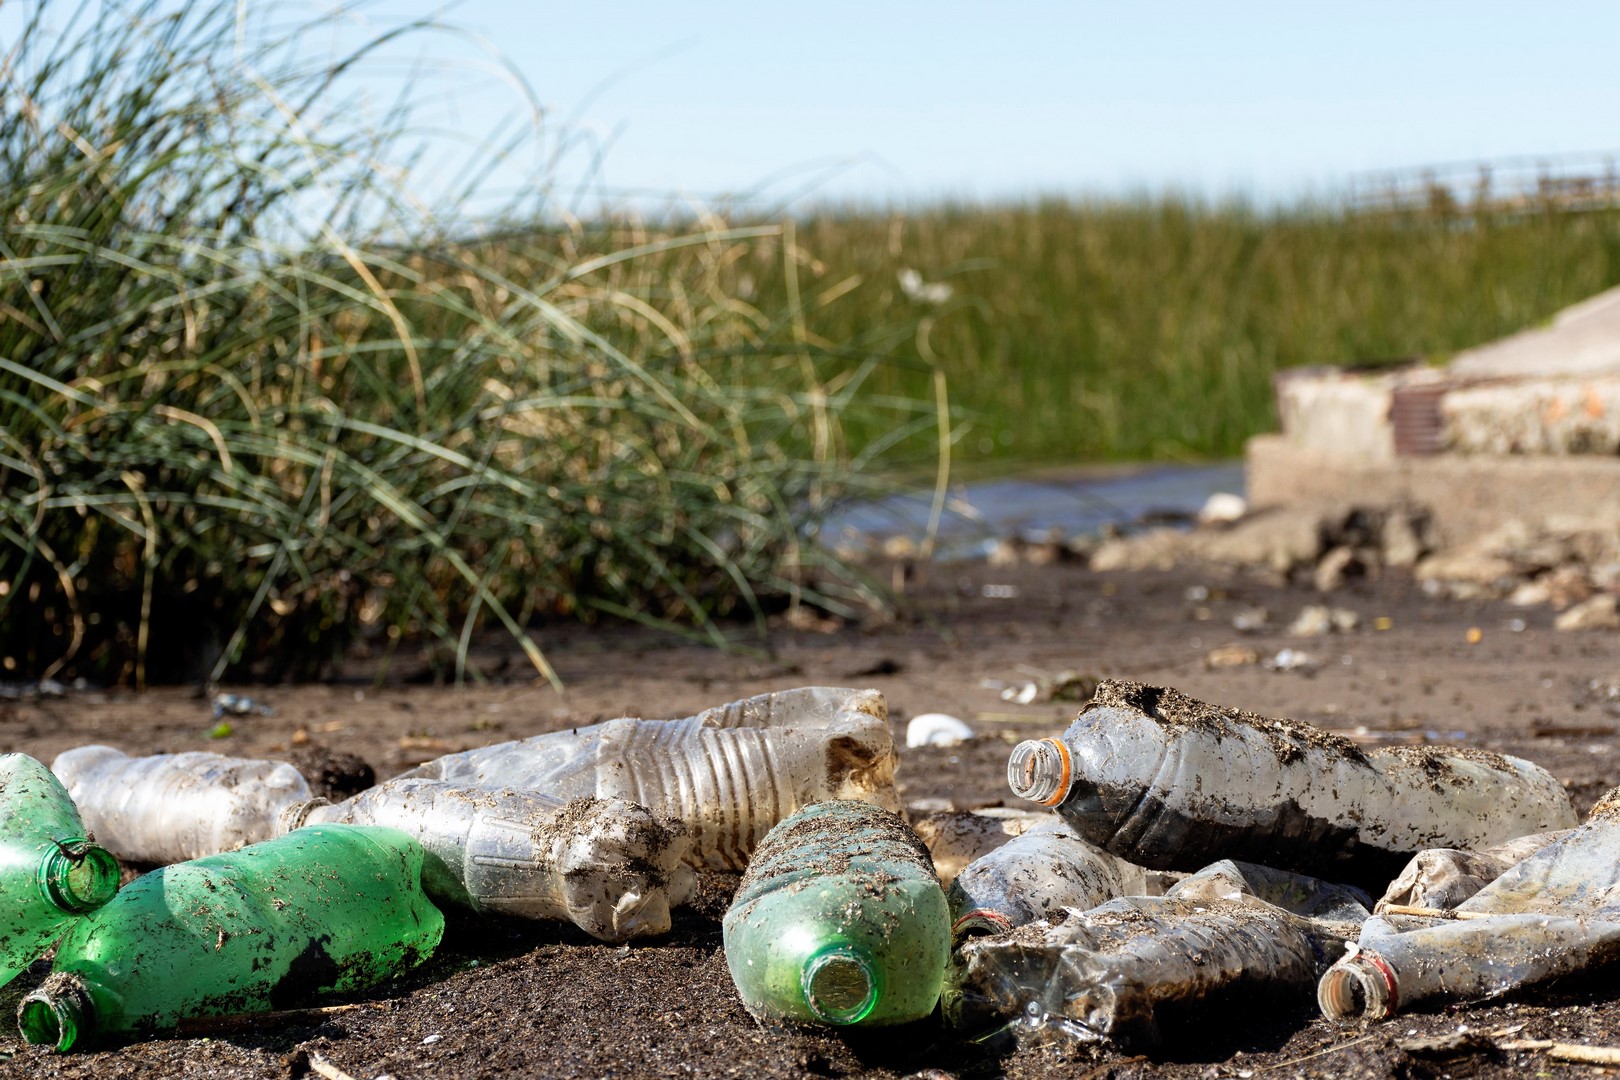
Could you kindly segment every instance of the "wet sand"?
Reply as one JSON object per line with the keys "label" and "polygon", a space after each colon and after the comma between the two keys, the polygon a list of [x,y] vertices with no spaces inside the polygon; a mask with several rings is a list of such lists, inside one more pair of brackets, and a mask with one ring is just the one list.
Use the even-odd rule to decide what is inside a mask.
{"label": "wet sand", "polygon": [[[468,689],[355,681],[311,687],[231,687],[275,708],[275,715],[232,718],[233,735],[211,740],[209,702],[184,688],[0,702],[0,747],[44,758],[85,742],[105,742],[135,753],[205,749],[247,756],[315,758],[322,749],[356,755],[384,778],[441,753],[625,715],[672,717],[766,690],[816,684],[876,687],[887,695],[899,743],[909,716],[940,710],[966,719],[979,735],[963,746],[902,751],[898,782],[907,805],[972,807],[1017,804],[1004,785],[1007,748],[1022,738],[1059,733],[1078,707],[1070,701],[1007,702],[990,682],[1015,685],[1068,671],[1171,685],[1204,700],[1309,722],[1370,745],[1423,741],[1463,744],[1533,759],[1562,779],[1581,814],[1620,779],[1620,633],[1556,633],[1551,610],[1431,598],[1398,574],[1329,595],[1262,583],[1242,573],[1188,568],[1160,574],[1096,574],[1073,564],[1004,568],[969,564],[929,567],[907,582],[908,614],[885,625],[773,631],[769,655],[728,655],[634,630],[561,627],[538,635],[567,685],[561,694],[531,680],[497,640],[477,655],[491,681]],[[1068,1054],[1033,1049],[999,1056],[962,1043],[932,1021],[872,1034],[763,1031],[740,1007],[726,972],[718,923],[736,881],[714,875],[666,939],[616,949],[566,926],[453,916],[442,948],[426,966],[324,1015],[250,1020],[200,1038],[168,1038],[64,1057],[22,1045],[9,1024],[0,1040],[0,1077],[308,1076],[312,1055],[357,1078],[544,1076],[1291,1076],[1589,1075],[1593,1066],[1558,1063],[1541,1050],[1494,1050],[1505,1039],[1620,1046],[1620,1001],[1612,971],[1518,994],[1489,1006],[1443,1007],[1368,1026],[1331,1026],[1308,1000],[1257,1009],[1247,1002],[1212,1003],[1147,1057],[1105,1048]],[[1209,652],[1230,644],[1267,659],[1286,647],[1311,653],[1321,666],[1303,672],[1205,665]],[[1325,602],[1357,612],[1361,629],[1302,640],[1284,632],[1303,605]],[[1232,617],[1257,605],[1271,613],[1261,633],[1238,633]],[[0,995],[0,1012],[44,975],[39,964]]]}

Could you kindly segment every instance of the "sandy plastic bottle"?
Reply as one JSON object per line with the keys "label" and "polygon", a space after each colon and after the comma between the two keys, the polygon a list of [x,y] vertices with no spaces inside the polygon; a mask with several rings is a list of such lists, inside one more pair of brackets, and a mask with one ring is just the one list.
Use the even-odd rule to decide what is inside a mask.
{"label": "sandy plastic bottle", "polygon": [[537,792],[560,799],[588,796],[626,799],[688,826],[695,861],[715,868],[744,869],[755,846],[773,825],[805,805],[831,799],[854,799],[897,811],[899,803],[893,784],[895,754],[884,699],[877,691],[816,687],[765,694],[714,708],[684,719],[662,721],[625,718],[448,755],[402,775],[483,788],[507,788]]}
{"label": "sandy plastic bottle", "polygon": [[1618,787],[1597,806],[1588,822],[1523,859],[1455,908],[1450,919],[1388,915],[1367,920],[1357,943],[1323,977],[1318,988],[1318,1005],[1329,1020],[1382,1019],[1420,1001],[1474,1001],[1613,961],[1620,952],[1620,791]]}
{"label": "sandy plastic bottle", "polygon": [[1006,934],[969,938],[959,947],[944,1001],[945,1019],[981,1042],[1010,1038],[1022,1045],[1113,1040],[1132,1047],[1156,1044],[1169,1014],[1215,998],[1246,1002],[1260,994],[1275,997],[1307,993],[1331,957],[1340,953],[1345,940],[1328,924],[1318,923],[1256,900],[1186,900],[1167,897],[1121,897],[1085,912],[1069,911],[1061,922],[1038,922]]}
{"label": "sandy plastic bottle", "polygon": [[613,943],[670,930],[670,909],[687,899],[697,876],[684,861],[691,843],[682,826],[663,823],[646,808],[617,799],[583,798],[564,803],[535,793],[467,788],[438,781],[408,778],[386,782],[335,805],[318,800],[291,808],[282,818],[284,827],[329,823],[389,826],[409,834],[425,847],[423,886],[435,901],[523,918],[568,920],[594,936]]}
{"label": "sandy plastic bottle", "polygon": [[98,841],[122,858],[135,862],[166,864],[228,851],[277,836],[279,815],[289,806],[309,801],[313,795],[303,776],[291,764],[197,752],[131,757],[109,746],[90,745],[63,752],[51,767],[78,805],[86,824]]}
{"label": "sandy plastic bottle", "polygon": [[947,905],[922,843],[899,816],[864,803],[836,800],[813,805],[784,820],[761,842],[722,923],[727,964],[744,1006],[758,1019],[836,1025],[890,1025],[921,1019],[932,1013],[939,995],[950,945]]}
{"label": "sandy plastic bottle", "polygon": [[1382,889],[1414,852],[1435,846],[1479,848],[1527,834],[1573,826],[1577,822],[1568,796],[1552,774],[1522,759],[1464,749],[1393,747],[1368,751],[1304,723],[1264,718],[1196,701],[1172,689],[1112,680],[1104,682],[1061,739],[1030,740],[1015,747],[1008,762],[1009,783],[1017,795],[1054,807],[1081,836],[1115,854],[1153,869],[1192,869],[1218,858],[1232,858]]}
{"label": "sandy plastic bottle", "polygon": [[87,832],[67,792],[43,764],[23,753],[0,754],[0,986],[7,983],[42,954],[77,918],[109,901],[117,891],[120,875],[118,863],[110,853],[87,840]]}
{"label": "sandy plastic bottle", "polygon": [[332,825],[312,827],[231,853],[165,867],[141,877],[75,926],[59,946],[52,974],[19,1004],[18,1022],[25,1041],[67,1051],[110,1036],[167,1031],[191,1016],[245,1014],[296,1005],[314,994],[367,988],[412,968],[430,955],[443,936],[443,917],[421,891],[422,847],[403,833],[389,829]]}
{"label": "sandy plastic bottle", "polygon": [[1046,822],[1031,829],[971,863],[956,876],[947,893],[952,917],[952,933],[957,938],[978,933],[996,933],[1049,917],[1066,908],[1085,910],[1121,896],[1161,895],[1169,883],[1164,872],[1145,870],[1084,841],[1063,822]]}

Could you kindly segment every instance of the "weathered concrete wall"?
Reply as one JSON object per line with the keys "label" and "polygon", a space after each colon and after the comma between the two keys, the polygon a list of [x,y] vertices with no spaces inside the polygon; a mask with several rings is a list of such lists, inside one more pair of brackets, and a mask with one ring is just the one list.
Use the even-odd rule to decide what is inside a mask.
{"label": "weathered concrete wall", "polygon": [[1510,520],[1550,523],[1620,524],[1620,457],[1592,456],[1534,457],[1496,454],[1442,455],[1374,460],[1302,446],[1286,436],[1264,435],[1249,440],[1246,457],[1246,486],[1251,506],[1385,505],[1405,501],[1430,508],[1439,538],[1447,545],[1463,543]]}

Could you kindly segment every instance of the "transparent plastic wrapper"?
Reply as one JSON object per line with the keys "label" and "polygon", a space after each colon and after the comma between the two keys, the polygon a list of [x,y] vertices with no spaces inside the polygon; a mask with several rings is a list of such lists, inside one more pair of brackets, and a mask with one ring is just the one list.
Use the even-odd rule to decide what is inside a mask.
{"label": "transparent plastic wrapper", "polygon": [[1121,897],[1085,912],[1067,911],[1061,920],[1037,922],[1001,935],[970,938],[959,947],[944,1001],[946,1020],[979,1041],[1016,1040],[1020,1045],[1112,1041],[1131,1047],[1152,1046],[1172,1019],[1210,1001],[1243,1001],[1252,1008],[1254,998],[1305,994],[1346,940],[1332,928],[1249,897],[1241,901],[1175,899],[1168,897]]}
{"label": "transparent plastic wrapper", "polygon": [[87,840],[87,832],[66,790],[43,764],[23,753],[0,754],[0,985],[4,985],[39,957],[75,920],[109,901],[117,891],[121,871],[113,855]]}
{"label": "transparent plastic wrapper", "polygon": [[279,816],[290,806],[309,801],[313,795],[303,775],[291,764],[197,752],[131,757],[110,746],[90,745],[63,752],[51,766],[78,806],[85,823],[97,840],[121,858],[140,863],[167,864],[230,851],[277,836]]}
{"label": "transparent plastic wrapper", "polygon": [[877,691],[816,687],[765,694],[711,709],[684,719],[662,721],[625,718],[444,756],[403,775],[469,786],[532,791],[562,799],[584,796],[626,799],[686,825],[692,837],[694,859],[713,868],[743,870],[755,846],[776,823],[804,806],[827,800],[859,800],[897,812],[899,804],[893,781],[896,758],[884,700]]}
{"label": "transparent plastic wrapper", "polygon": [[1522,859],[1567,834],[1568,830],[1557,830],[1518,838],[1477,851],[1442,848],[1419,852],[1392,881],[1375,907],[1375,913],[1382,914],[1391,908],[1411,907],[1444,910],[1461,904]]}
{"label": "transparent plastic wrapper", "polygon": [[1545,980],[1620,961],[1620,788],[1606,797],[1588,822],[1518,862],[1443,918],[1384,916],[1367,921],[1357,943],[1323,977],[1317,990],[1322,1013],[1330,1019],[1384,1018],[1420,1001],[1478,1001]]}
{"label": "transparent plastic wrapper", "polygon": [[948,887],[963,868],[1031,829],[1058,820],[1053,812],[994,807],[970,811],[934,811],[913,819],[913,828],[928,848],[941,884]]}
{"label": "transparent plastic wrapper", "polygon": [[426,848],[423,885],[432,899],[474,910],[528,918],[568,920],[599,939],[613,942],[669,931],[670,909],[687,899],[697,876],[684,860],[691,844],[682,826],[663,823],[646,808],[617,799],[582,798],[566,802],[527,792],[465,788],[442,782],[407,778],[386,782],[335,805],[318,800],[290,808],[281,822],[286,828],[325,823],[389,826],[412,836]]}
{"label": "transparent plastic wrapper", "polygon": [[410,837],[391,829],[329,825],[309,828],[230,853],[164,867],[135,880],[95,912],[76,923],[58,947],[51,975],[18,1006],[18,1025],[25,1041],[67,1051],[110,1037],[168,1031],[192,1017],[245,1014],[295,1006],[315,994],[365,989],[410,969],[429,957],[442,938],[444,919],[420,888],[424,850]]}
{"label": "transparent plastic wrapper", "polygon": [[835,801],[812,805],[781,822],[761,843],[722,922],[726,962],[744,1006],[758,1019],[833,1025],[883,1026],[922,1019],[932,1013],[939,996],[950,946],[947,905],[923,844],[899,816],[861,802]]}
{"label": "transparent plastic wrapper", "polygon": [[1166,873],[1146,870],[1108,853],[1078,837],[1064,822],[1050,821],[1038,825],[971,863],[957,875],[946,895],[951,908],[953,937],[1000,932],[1054,915],[1066,908],[1085,910],[1117,897],[1163,895],[1168,884]]}
{"label": "transparent plastic wrapper", "polygon": [[1573,826],[1577,821],[1567,795],[1552,774],[1521,759],[1461,748],[1393,747],[1367,751],[1308,724],[1267,718],[1199,702],[1175,690],[1113,680],[1104,682],[1062,738],[1026,741],[1014,749],[1008,762],[1009,782],[1015,794],[1055,808],[1082,837],[1121,857],[1154,869],[1194,869],[1216,858],[1230,858],[1382,888],[1417,851],[1440,846],[1478,849],[1518,836]]}

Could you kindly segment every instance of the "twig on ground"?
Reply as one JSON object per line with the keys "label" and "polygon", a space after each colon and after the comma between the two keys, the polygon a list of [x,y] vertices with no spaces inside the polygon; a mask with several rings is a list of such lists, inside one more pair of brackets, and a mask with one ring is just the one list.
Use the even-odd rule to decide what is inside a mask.
{"label": "twig on ground", "polygon": [[1498,1048],[1505,1051],[1518,1050],[1544,1050],[1550,1058],[1571,1062],[1604,1065],[1620,1065],[1620,1047],[1606,1047],[1564,1043],[1551,1040],[1524,1039],[1520,1040],[1504,1040],[1496,1044]]}
{"label": "twig on ground", "polygon": [[334,1065],[316,1053],[311,1052],[309,1056],[309,1066],[311,1070],[328,1080],[357,1080],[351,1074]]}
{"label": "twig on ground", "polygon": [[1461,920],[1473,920],[1491,918],[1495,913],[1432,908],[1407,905],[1391,904],[1379,906],[1378,914],[1385,915],[1389,914]]}

